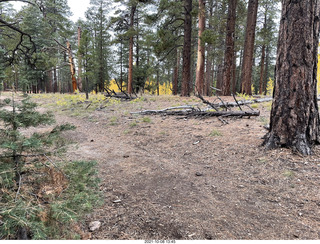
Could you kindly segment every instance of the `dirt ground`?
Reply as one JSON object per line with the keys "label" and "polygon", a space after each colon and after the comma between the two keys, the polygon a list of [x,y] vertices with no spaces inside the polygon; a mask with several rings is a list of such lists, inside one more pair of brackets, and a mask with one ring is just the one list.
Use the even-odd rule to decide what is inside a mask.
{"label": "dirt ground", "polygon": [[268,123],[270,111],[270,103],[257,104],[255,108],[261,111],[260,117],[242,118],[225,118],[226,124],[214,117],[205,119],[155,115],[142,116],[129,113],[145,109],[160,109],[183,104],[203,104],[196,98],[164,97],[147,97],[143,100],[135,103],[123,102],[89,114],[85,116],[73,116],[68,112],[56,113],[56,118],[59,123],[68,122],[77,126],[77,130],[64,134],[74,142],[69,148],[67,156],[69,160],[98,160],[104,204],[95,208],[94,212],[87,216],[83,228],[88,230],[88,224],[92,221],[99,221],[103,224],[100,229],[91,233],[91,239],[185,239],[189,240],[224,239],[320,239],[320,146],[314,148],[314,155],[306,157],[293,154],[290,150],[284,149],[265,151],[261,144],[267,131],[263,126]]}

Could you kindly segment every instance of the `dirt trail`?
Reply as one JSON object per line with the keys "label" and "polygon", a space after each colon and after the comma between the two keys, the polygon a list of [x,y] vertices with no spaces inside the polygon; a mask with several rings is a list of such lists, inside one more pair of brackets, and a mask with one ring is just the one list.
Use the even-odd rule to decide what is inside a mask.
{"label": "dirt trail", "polygon": [[[114,109],[96,111],[88,118],[76,118],[61,114],[56,116],[58,123],[69,122],[77,126],[76,130],[65,135],[76,143],[69,148],[68,159],[73,160],[98,160],[101,180],[101,190],[104,195],[104,204],[87,217],[86,223],[97,220],[101,222],[103,227],[92,233],[92,239],[320,239],[320,172],[319,147],[315,151],[315,155],[308,157],[301,157],[283,149],[267,152],[260,147],[265,130],[261,118],[241,119],[226,119],[230,124],[224,125],[216,118],[202,119],[178,119],[174,117],[150,116],[142,123],[142,116],[132,116]],[[268,117],[268,110],[260,104],[261,116]],[[159,105],[164,108],[164,104]]]}

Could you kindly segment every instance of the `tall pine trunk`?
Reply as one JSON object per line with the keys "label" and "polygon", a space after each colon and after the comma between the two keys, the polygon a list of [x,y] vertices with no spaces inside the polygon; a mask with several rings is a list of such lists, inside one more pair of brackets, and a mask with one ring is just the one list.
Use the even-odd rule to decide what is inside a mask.
{"label": "tall pine trunk", "polygon": [[232,85],[232,94],[236,94],[237,84],[237,77],[236,66],[237,56],[235,51],[233,56],[232,71],[232,77],[231,81]]}
{"label": "tall pine trunk", "polygon": [[199,0],[199,12],[198,16],[199,20],[198,43],[197,57],[196,78],[196,90],[195,88],[196,93],[198,93],[202,95],[204,94],[204,80],[205,60],[205,44],[201,41],[201,37],[203,32],[205,29],[205,4],[204,0]]}
{"label": "tall pine trunk", "polygon": [[265,69],[265,75],[264,73],[265,78],[264,79],[265,81],[263,85],[263,90],[265,96],[267,93],[267,85],[269,78],[269,67],[270,53],[270,49],[268,45],[266,49],[266,54]]}
{"label": "tall pine trunk", "polygon": [[213,86],[213,67],[212,57],[211,59],[210,54],[212,50],[212,47],[209,43],[207,46],[207,54],[206,65],[205,78],[204,91],[204,95],[206,96],[210,96],[211,86]]}
{"label": "tall pine trunk", "polygon": [[228,9],[227,29],[226,38],[226,45],[224,59],[224,68],[223,73],[222,92],[221,90],[222,95],[226,96],[230,96],[231,94],[231,81],[233,76],[233,72],[234,52],[235,31],[236,15],[237,0],[229,0]]}
{"label": "tall pine trunk", "polygon": [[122,91],[123,88],[123,39],[121,39],[120,48],[120,87]]}
{"label": "tall pine trunk", "polygon": [[254,52],[255,32],[257,18],[258,0],[249,0],[248,6],[247,21],[246,32],[244,46],[244,50],[242,67],[241,74],[241,92],[245,94],[251,95],[252,93],[251,89],[252,77],[253,56]]}
{"label": "tall pine trunk", "polygon": [[176,64],[174,69],[173,84],[173,95],[177,95],[178,93],[178,78],[180,62],[180,52],[178,48],[176,50]]}
{"label": "tall pine trunk", "polygon": [[282,15],[281,20],[277,55],[276,72],[276,78],[274,92],[274,101],[272,107],[270,122],[270,131],[266,136],[264,143],[267,148],[288,147],[305,155],[311,154],[311,148],[313,144],[320,142],[319,131],[319,117],[317,99],[317,51],[319,39],[319,26],[320,0],[306,0],[302,1],[282,0]]}
{"label": "tall pine trunk", "polygon": [[191,70],[191,45],[192,23],[192,17],[191,13],[192,9],[192,0],[184,0],[185,17],[184,22],[184,35],[183,56],[183,64],[182,81],[182,85],[181,96],[190,96],[190,92]]}
{"label": "tall pine trunk", "polygon": [[58,90],[58,84],[57,75],[57,71],[56,66],[53,71],[53,93],[56,93]]}
{"label": "tall pine trunk", "polygon": [[262,95],[263,93],[263,87],[265,82],[264,77],[265,77],[264,73],[265,61],[265,45],[263,44],[261,52],[261,56],[260,73],[259,90],[259,94]]}
{"label": "tall pine trunk", "polygon": [[[129,38],[129,59],[128,76],[128,93],[131,94],[133,93],[133,52],[134,40],[134,36],[131,34]],[[131,7],[130,20],[130,28],[133,29],[134,25],[134,17],[136,9],[136,5],[134,5]]]}
{"label": "tall pine trunk", "polygon": [[[208,43],[206,48],[207,53],[206,62],[206,71],[205,78],[204,91],[204,95],[210,96],[212,95],[212,91],[211,86],[213,86],[213,77],[214,69],[212,53],[213,47],[212,49],[212,44],[210,44]],[[209,16],[208,20],[210,20],[211,19],[213,15],[214,5],[214,1],[210,1],[209,6]],[[212,27],[212,25],[210,21],[208,21],[208,28],[211,29]]]}
{"label": "tall pine trunk", "polygon": [[[81,92],[82,90],[82,56],[79,52],[78,57],[78,87]],[[78,27],[78,48],[80,47],[81,37],[81,27]]]}

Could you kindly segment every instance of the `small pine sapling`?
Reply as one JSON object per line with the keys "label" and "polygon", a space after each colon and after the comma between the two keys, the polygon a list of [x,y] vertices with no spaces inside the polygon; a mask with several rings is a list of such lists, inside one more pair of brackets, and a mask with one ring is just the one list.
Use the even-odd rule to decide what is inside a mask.
{"label": "small pine sapling", "polygon": [[[3,227],[0,220],[0,239],[3,234],[11,238],[25,238],[26,226],[30,229],[41,229],[36,226],[39,222],[34,222],[34,225],[31,225],[32,219],[38,219],[37,214],[31,214],[38,211],[38,207],[25,200],[26,197],[20,195],[22,183],[22,175],[28,171],[25,167],[26,159],[30,157],[36,157],[42,155],[49,155],[53,145],[58,141],[60,132],[75,128],[69,124],[57,126],[51,131],[44,133],[27,133],[22,130],[32,127],[37,127],[41,125],[49,125],[55,122],[53,115],[51,112],[41,113],[36,110],[37,105],[27,97],[18,102],[13,95],[11,99],[7,98],[0,102],[0,193],[1,191],[0,203],[2,210],[0,213],[0,218],[3,222]],[[21,214],[15,220],[10,216],[16,212]],[[19,208],[23,206],[24,210]]]}

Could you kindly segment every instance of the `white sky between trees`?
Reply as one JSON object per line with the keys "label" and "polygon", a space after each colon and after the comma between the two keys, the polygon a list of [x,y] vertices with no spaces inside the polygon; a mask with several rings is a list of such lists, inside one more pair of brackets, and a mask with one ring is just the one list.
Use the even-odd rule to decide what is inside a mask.
{"label": "white sky between trees", "polygon": [[[74,14],[69,18],[74,22],[75,22],[80,18],[85,19],[85,12],[89,6],[90,0],[67,0],[71,11]],[[11,2],[16,10],[20,10],[20,8],[26,3],[22,3],[17,1],[18,2]]]}

